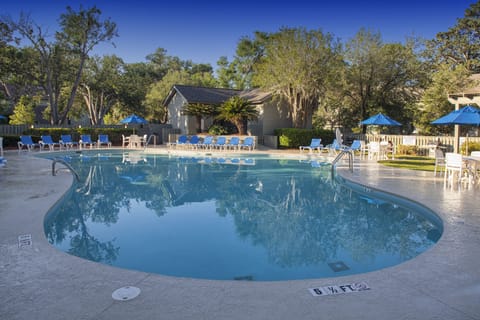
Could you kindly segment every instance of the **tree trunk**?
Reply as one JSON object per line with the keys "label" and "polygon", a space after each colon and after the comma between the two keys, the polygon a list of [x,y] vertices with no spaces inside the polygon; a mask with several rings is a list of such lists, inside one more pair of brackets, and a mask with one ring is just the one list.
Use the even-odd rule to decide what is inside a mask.
{"label": "tree trunk", "polygon": [[83,68],[85,61],[87,57],[86,54],[82,54],[80,61],[79,67],[78,67],[75,80],[70,93],[69,100],[68,100],[66,108],[63,114],[59,124],[62,124],[65,120],[69,112],[73,105],[77,90],[78,86],[79,86],[83,70]]}
{"label": "tree trunk", "polygon": [[237,128],[239,135],[245,135],[246,133],[245,126],[244,128],[244,123],[243,119],[237,119],[233,121],[235,122],[234,123]]}

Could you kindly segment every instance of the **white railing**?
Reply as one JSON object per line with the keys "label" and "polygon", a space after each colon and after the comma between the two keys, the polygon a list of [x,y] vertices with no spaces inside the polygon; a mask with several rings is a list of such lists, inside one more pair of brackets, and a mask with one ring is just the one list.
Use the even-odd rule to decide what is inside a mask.
{"label": "white railing", "polygon": [[[371,141],[391,141],[395,147],[401,145],[405,145],[416,146],[417,148],[427,150],[438,144],[445,146],[448,151],[452,151],[454,143],[455,138],[452,136],[429,136],[407,135],[391,135],[379,134],[375,135],[371,134],[359,134],[355,135],[351,135],[354,139],[363,140],[367,143]],[[460,146],[466,141],[480,143],[480,137],[460,137]]]}

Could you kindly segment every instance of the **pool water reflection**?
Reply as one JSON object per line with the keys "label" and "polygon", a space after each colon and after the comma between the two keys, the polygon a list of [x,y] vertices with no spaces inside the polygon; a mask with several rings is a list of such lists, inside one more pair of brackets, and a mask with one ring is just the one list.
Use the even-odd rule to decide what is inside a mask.
{"label": "pool water reflection", "polygon": [[142,161],[126,161],[123,153],[105,153],[85,152],[64,156],[81,177],[81,182],[74,185],[71,193],[47,215],[45,222],[46,236],[52,244],[61,250],[86,259],[129,269],[174,276],[224,280],[229,279],[265,281],[330,277],[367,272],[391,266],[413,258],[433,245],[441,236],[441,227],[407,206],[395,204],[393,199],[376,199],[356,192],[331,180],[330,167],[313,167],[309,162],[261,157],[216,159],[209,157],[188,157],[148,156],[131,152],[127,159],[137,158]]}

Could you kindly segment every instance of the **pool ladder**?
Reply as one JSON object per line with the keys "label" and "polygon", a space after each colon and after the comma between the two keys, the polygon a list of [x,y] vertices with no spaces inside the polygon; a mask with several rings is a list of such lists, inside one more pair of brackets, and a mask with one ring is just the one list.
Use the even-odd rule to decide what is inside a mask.
{"label": "pool ladder", "polygon": [[146,150],[148,145],[149,145],[152,138],[153,137],[155,137],[155,135],[151,134],[153,135],[148,136],[147,141],[145,143],[144,147],[144,151]]}
{"label": "pool ladder", "polygon": [[342,159],[345,155],[348,155],[348,161],[349,171],[352,172],[353,172],[353,161],[354,157],[353,150],[342,150],[336,157],[332,162],[332,174],[334,173],[335,167],[338,161]]}
{"label": "pool ladder", "polygon": [[78,174],[72,167],[69,163],[62,159],[58,158],[54,158],[52,162],[52,176],[55,176],[57,171],[55,168],[57,162],[62,164],[68,168],[76,178],[77,182],[80,182],[80,179]]}

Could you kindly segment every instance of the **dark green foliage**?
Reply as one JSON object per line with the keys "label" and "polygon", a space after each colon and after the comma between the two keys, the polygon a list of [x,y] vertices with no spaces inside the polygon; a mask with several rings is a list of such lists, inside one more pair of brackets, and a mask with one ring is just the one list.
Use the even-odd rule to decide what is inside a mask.
{"label": "dark green foliage", "polygon": [[280,128],[275,130],[275,135],[279,136],[279,148],[297,148],[301,146],[309,145],[312,138],[322,138],[322,144],[325,145],[332,143],[335,135],[333,131],[329,130],[317,129],[308,129],[286,128]]}
{"label": "dark green foliage", "polygon": [[217,119],[222,120],[229,121],[233,123],[236,127],[240,135],[245,135],[247,130],[246,126],[247,120],[257,120],[259,115],[257,108],[253,105],[246,99],[242,98],[238,96],[234,96],[223,103],[219,110],[219,114],[217,115]]}
{"label": "dark green foliage", "polygon": [[467,142],[463,144],[462,145],[460,148],[461,153],[463,154],[467,154],[467,144],[468,146],[468,154],[473,151],[480,151],[480,143],[478,142]]}
{"label": "dark green foliage", "polygon": [[14,136],[10,135],[4,135],[3,138],[3,147],[4,149],[9,148],[13,148],[13,147],[17,148],[17,144],[19,140],[19,137],[15,135]]}
{"label": "dark green foliage", "polygon": [[396,151],[397,154],[402,155],[417,155],[419,154],[419,150],[417,146],[405,145],[398,145]]}
{"label": "dark green foliage", "polygon": [[208,130],[208,133],[212,135],[222,135],[229,134],[229,130],[225,127],[220,125],[215,124],[215,125],[210,126]]}

